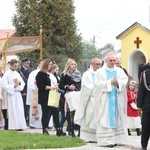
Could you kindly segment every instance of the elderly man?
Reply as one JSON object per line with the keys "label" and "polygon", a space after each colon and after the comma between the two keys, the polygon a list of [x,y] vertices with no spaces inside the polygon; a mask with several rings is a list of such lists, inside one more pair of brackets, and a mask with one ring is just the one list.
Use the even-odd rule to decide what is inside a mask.
{"label": "elderly man", "polygon": [[85,72],[84,73],[82,77],[81,91],[79,105],[80,107],[77,108],[74,121],[75,121],[75,123],[81,126],[80,132],[80,138],[86,141],[87,142],[96,142],[96,127],[94,123],[94,104],[95,106],[94,101],[92,94],[93,94],[94,83],[96,82],[96,78],[95,76],[96,70],[100,68],[101,66],[101,62],[99,58],[93,58],[91,62],[91,65],[89,69]]}
{"label": "elderly man", "polygon": [[117,67],[121,67],[122,69],[121,64],[121,59],[117,57],[116,56],[115,64]]}
{"label": "elderly man", "polygon": [[117,57],[116,56],[115,64],[116,66],[121,68],[123,69],[126,75],[128,76],[128,81],[133,80],[133,78],[128,72],[125,68],[122,68],[122,67],[121,64],[121,59]]}
{"label": "elderly man", "polygon": [[115,60],[116,60],[115,56],[111,53],[110,53],[106,55],[105,63],[102,68],[98,69],[96,73],[98,80],[95,85],[93,93],[95,102],[95,110],[96,114],[95,115],[95,119],[97,127],[96,133],[97,139],[97,143],[100,147],[101,146],[113,147],[117,145],[117,143],[125,142],[126,141],[127,133],[127,129],[125,125],[126,123],[126,108],[127,104],[126,93],[126,84],[128,80],[127,76],[121,68],[115,66]]}

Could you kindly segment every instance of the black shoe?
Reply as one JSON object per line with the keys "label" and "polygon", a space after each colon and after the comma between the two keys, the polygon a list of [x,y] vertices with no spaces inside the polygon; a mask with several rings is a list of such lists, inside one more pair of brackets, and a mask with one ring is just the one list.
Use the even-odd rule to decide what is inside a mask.
{"label": "black shoe", "polygon": [[16,131],[25,131],[23,129],[19,129]]}
{"label": "black shoe", "polygon": [[131,136],[131,133],[128,133],[129,136]]}
{"label": "black shoe", "polygon": [[98,143],[95,141],[88,141],[88,143]]}
{"label": "black shoe", "polygon": [[138,136],[142,135],[141,134],[141,133],[140,129],[136,129],[137,135]]}
{"label": "black shoe", "polygon": [[35,129],[35,127],[30,126],[30,129]]}
{"label": "black shoe", "polygon": [[66,133],[64,132],[62,132],[61,136],[66,136]]}
{"label": "black shoe", "polygon": [[128,135],[131,136],[131,132],[129,128],[128,131]]}
{"label": "black shoe", "polygon": [[8,127],[4,127],[4,130],[8,130]]}
{"label": "black shoe", "polygon": [[118,145],[116,144],[111,144],[106,146],[106,147],[112,148]]}
{"label": "black shoe", "polygon": [[43,129],[43,134],[49,135],[49,132],[45,129]]}
{"label": "black shoe", "polygon": [[62,131],[64,130],[60,129],[61,133],[61,136],[66,136],[66,133]]}
{"label": "black shoe", "polygon": [[56,135],[59,136],[66,136],[66,133],[61,130],[62,129],[57,129]]}

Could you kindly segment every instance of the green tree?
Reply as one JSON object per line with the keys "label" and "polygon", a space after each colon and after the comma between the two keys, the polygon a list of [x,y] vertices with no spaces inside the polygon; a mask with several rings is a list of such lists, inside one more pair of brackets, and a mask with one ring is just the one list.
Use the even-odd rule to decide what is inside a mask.
{"label": "green tree", "polygon": [[80,63],[79,70],[80,68],[81,72],[84,72],[89,66],[91,62],[91,59],[95,57],[100,57],[100,55],[98,51],[97,50],[96,45],[95,47],[95,42],[94,38],[89,41],[91,42],[85,41],[83,43],[83,53],[82,57],[80,61]]}
{"label": "green tree", "polygon": [[106,43],[103,47],[99,48],[98,49],[99,54],[102,50],[108,50],[109,49],[114,50],[114,45],[113,45],[110,43]]}
{"label": "green tree", "polygon": [[91,42],[87,41],[84,41],[83,44],[83,49],[84,47],[83,51],[82,60],[81,58],[80,62],[81,66],[80,64],[79,68],[80,69],[82,73],[88,68],[91,62],[91,59],[95,57],[101,58],[102,54],[101,56],[101,51],[106,50],[114,50],[114,46],[112,44],[108,43],[106,43],[103,47],[99,48],[98,49],[95,45],[95,36],[93,36],[93,38],[89,41]]}
{"label": "green tree", "polygon": [[[43,58],[50,58],[56,61],[60,66],[64,66],[65,63],[68,58],[72,58],[76,60],[78,62],[82,55],[82,44],[81,40],[82,40],[81,36],[77,34],[77,27],[74,15],[75,8],[73,4],[73,0],[18,0],[15,2],[16,8],[16,13],[12,19],[14,27],[16,28],[16,36],[35,36],[39,35],[40,25],[42,25],[43,49]],[[34,51],[26,53],[20,53],[19,56],[21,58],[25,56],[28,56],[34,64],[38,62],[39,56],[39,50],[35,51]]]}

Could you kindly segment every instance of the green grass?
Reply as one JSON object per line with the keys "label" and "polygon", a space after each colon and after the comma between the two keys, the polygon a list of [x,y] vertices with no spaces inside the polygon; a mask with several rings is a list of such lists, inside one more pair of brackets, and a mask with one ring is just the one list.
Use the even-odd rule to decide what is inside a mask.
{"label": "green grass", "polygon": [[63,148],[72,147],[76,147],[80,146],[85,145],[85,142],[79,138],[77,137],[74,138],[70,137],[59,137],[55,135],[45,135],[38,133],[23,133],[15,131],[0,131],[0,150],[25,149],[38,149],[55,148]]}

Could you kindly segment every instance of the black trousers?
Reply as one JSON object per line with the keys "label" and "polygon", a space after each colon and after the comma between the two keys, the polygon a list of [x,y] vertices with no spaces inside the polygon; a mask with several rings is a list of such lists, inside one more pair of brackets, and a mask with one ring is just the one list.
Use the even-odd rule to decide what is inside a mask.
{"label": "black trousers", "polygon": [[7,109],[3,109],[2,111],[4,119],[5,126],[4,127],[5,130],[8,130],[8,122]]}
{"label": "black trousers", "polygon": [[142,115],[142,128],[141,143],[142,147],[145,148],[147,147],[150,134],[150,112],[143,112]]}
{"label": "black trousers", "polygon": [[48,128],[48,126],[50,118],[50,112],[51,114],[50,109],[50,107],[46,105],[41,105],[42,113],[41,121],[42,125],[43,130],[44,129]]}
{"label": "black trousers", "polygon": [[52,107],[50,107],[50,117],[53,116],[53,118],[54,124],[56,129],[60,128],[59,119],[59,113],[58,108]]}

